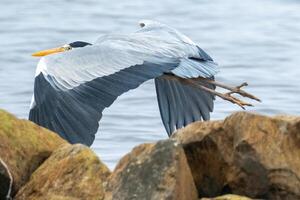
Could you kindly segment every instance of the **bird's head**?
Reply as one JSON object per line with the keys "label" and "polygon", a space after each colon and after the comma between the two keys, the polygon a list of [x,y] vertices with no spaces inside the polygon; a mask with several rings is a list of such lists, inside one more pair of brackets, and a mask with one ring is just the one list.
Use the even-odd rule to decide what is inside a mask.
{"label": "bird's head", "polygon": [[60,47],[44,50],[33,53],[32,56],[36,56],[39,57],[48,55],[61,52],[69,51],[73,49],[73,48],[77,48],[84,47],[88,45],[92,45],[91,44],[86,42],[80,41],[76,41],[68,44],[66,44]]}

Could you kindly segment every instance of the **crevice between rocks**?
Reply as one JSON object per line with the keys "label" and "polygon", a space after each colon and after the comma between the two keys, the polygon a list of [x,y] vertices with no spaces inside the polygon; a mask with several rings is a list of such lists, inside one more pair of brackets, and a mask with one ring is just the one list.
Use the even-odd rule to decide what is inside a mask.
{"label": "crevice between rocks", "polygon": [[[6,179],[8,181],[3,181],[5,182],[1,184],[1,188],[5,188],[5,186],[7,183],[8,182],[8,185],[6,195],[4,191],[1,191],[1,193],[3,192],[5,196],[5,200],[12,200],[11,194],[13,185],[13,177],[7,165],[2,159],[0,156],[0,162],[2,166],[6,171],[7,174],[9,178],[9,181],[5,176],[4,180]],[[2,185],[3,184],[3,187]]]}

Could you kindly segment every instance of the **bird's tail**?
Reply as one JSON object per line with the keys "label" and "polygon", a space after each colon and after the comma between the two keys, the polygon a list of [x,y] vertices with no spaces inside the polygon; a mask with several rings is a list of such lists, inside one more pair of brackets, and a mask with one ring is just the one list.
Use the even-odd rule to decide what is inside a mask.
{"label": "bird's tail", "polygon": [[[185,84],[176,79],[170,77],[174,75],[164,75],[155,79],[155,83],[159,107],[162,120],[166,130],[169,136],[176,130],[185,126],[192,122],[202,120],[209,120],[210,114],[213,110],[213,105],[214,95],[191,85]],[[214,85],[206,83],[206,87],[213,89],[215,89]],[[194,83],[197,84],[197,81]]]}

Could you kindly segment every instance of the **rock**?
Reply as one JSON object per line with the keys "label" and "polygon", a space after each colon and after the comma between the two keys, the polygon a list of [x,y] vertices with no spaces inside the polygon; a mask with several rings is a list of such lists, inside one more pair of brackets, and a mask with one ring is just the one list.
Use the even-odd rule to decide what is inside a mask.
{"label": "rock", "polygon": [[33,123],[26,120],[19,120],[12,115],[0,109],[0,157],[5,165],[7,165],[7,169],[0,163],[0,197],[4,197],[8,192],[10,179],[7,170],[13,175],[13,182],[12,195],[14,195],[19,188],[26,182],[27,182],[31,174],[51,153],[55,149],[62,144],[67,143],[56,134],[43,128],[38,126]]}
{"label": "rock", "polygon": [[199,200],[253,200],[247,197],[237,195],[227,194],[228,195],[224,195],[212,198],[202,198]]}
{"label": "rock", "polygon": [[161,141],[155,144],[144,144],[134,148],[131,152],[121,159],[113,173],[109,179],[109,182],[107,188],[106,200],[135,200],[162,200],[166,199],[179,200],[187,199],[189,200],[198,199],[197,193],[191,173],[187,163],[185,155],[182,146],[171,140],[164,140],[166,141]]}
{"label": "rock", "polygon": [[16,195],[15,200],[31,199],[32,200],[41,200],[45,199],[50,200],[82,200],[80,199],[96,200],[104,198],[104,186],[108,177],[111,174],[109,170],[88,147],[80,144],[74,145],[65,145],[53,152],[51,156],[33,173],[28,183],[25,184]]}
{"label": "rock", "polygon": [[172,137],[182,144],[196,184],[198,191],[200,197],[211,197],[230,193],[248,196],[252,198],[283,199],[300,199],[300,118],[283,116],[271,117],[264,116],[242,112],[230,116],[223,121],[205,122],[196,122],[179,131]]}

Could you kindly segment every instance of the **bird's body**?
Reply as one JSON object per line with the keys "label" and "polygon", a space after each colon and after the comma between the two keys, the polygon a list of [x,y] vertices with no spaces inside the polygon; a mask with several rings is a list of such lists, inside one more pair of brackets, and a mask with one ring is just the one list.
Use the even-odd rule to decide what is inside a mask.
{"label": "bird's body", "polygon": [[[158,22],[145,20],[139,24],[143,27],[136,32],[129,34],[114,34],[102,36],[92,45],[84,43],[81,48],[75,48],[70,44],[71,51],[59,50],[64,52],[42,57],[37,67],[34,88],[34,94],[29,115],[29,119],[40,125],[56,132],[71,143],[83,143],[91,146],[98,128],[98,123],[102,116],[102,111],[111,105],[117,97],[131,89],[135,88],[147,80],[154,78],[161,116],[165,127],[170,136],[177,129],[197,120],[208,120],[213,107],[214,94],[185,83],[178,80],[183,79],[191,79],[200,77],[212,80],[218,71],[217,65],[208,54],[207,54],[190,39],[176,30]],[[215,86],[209,83],[203,83],[207,88],[214,90]]]}

